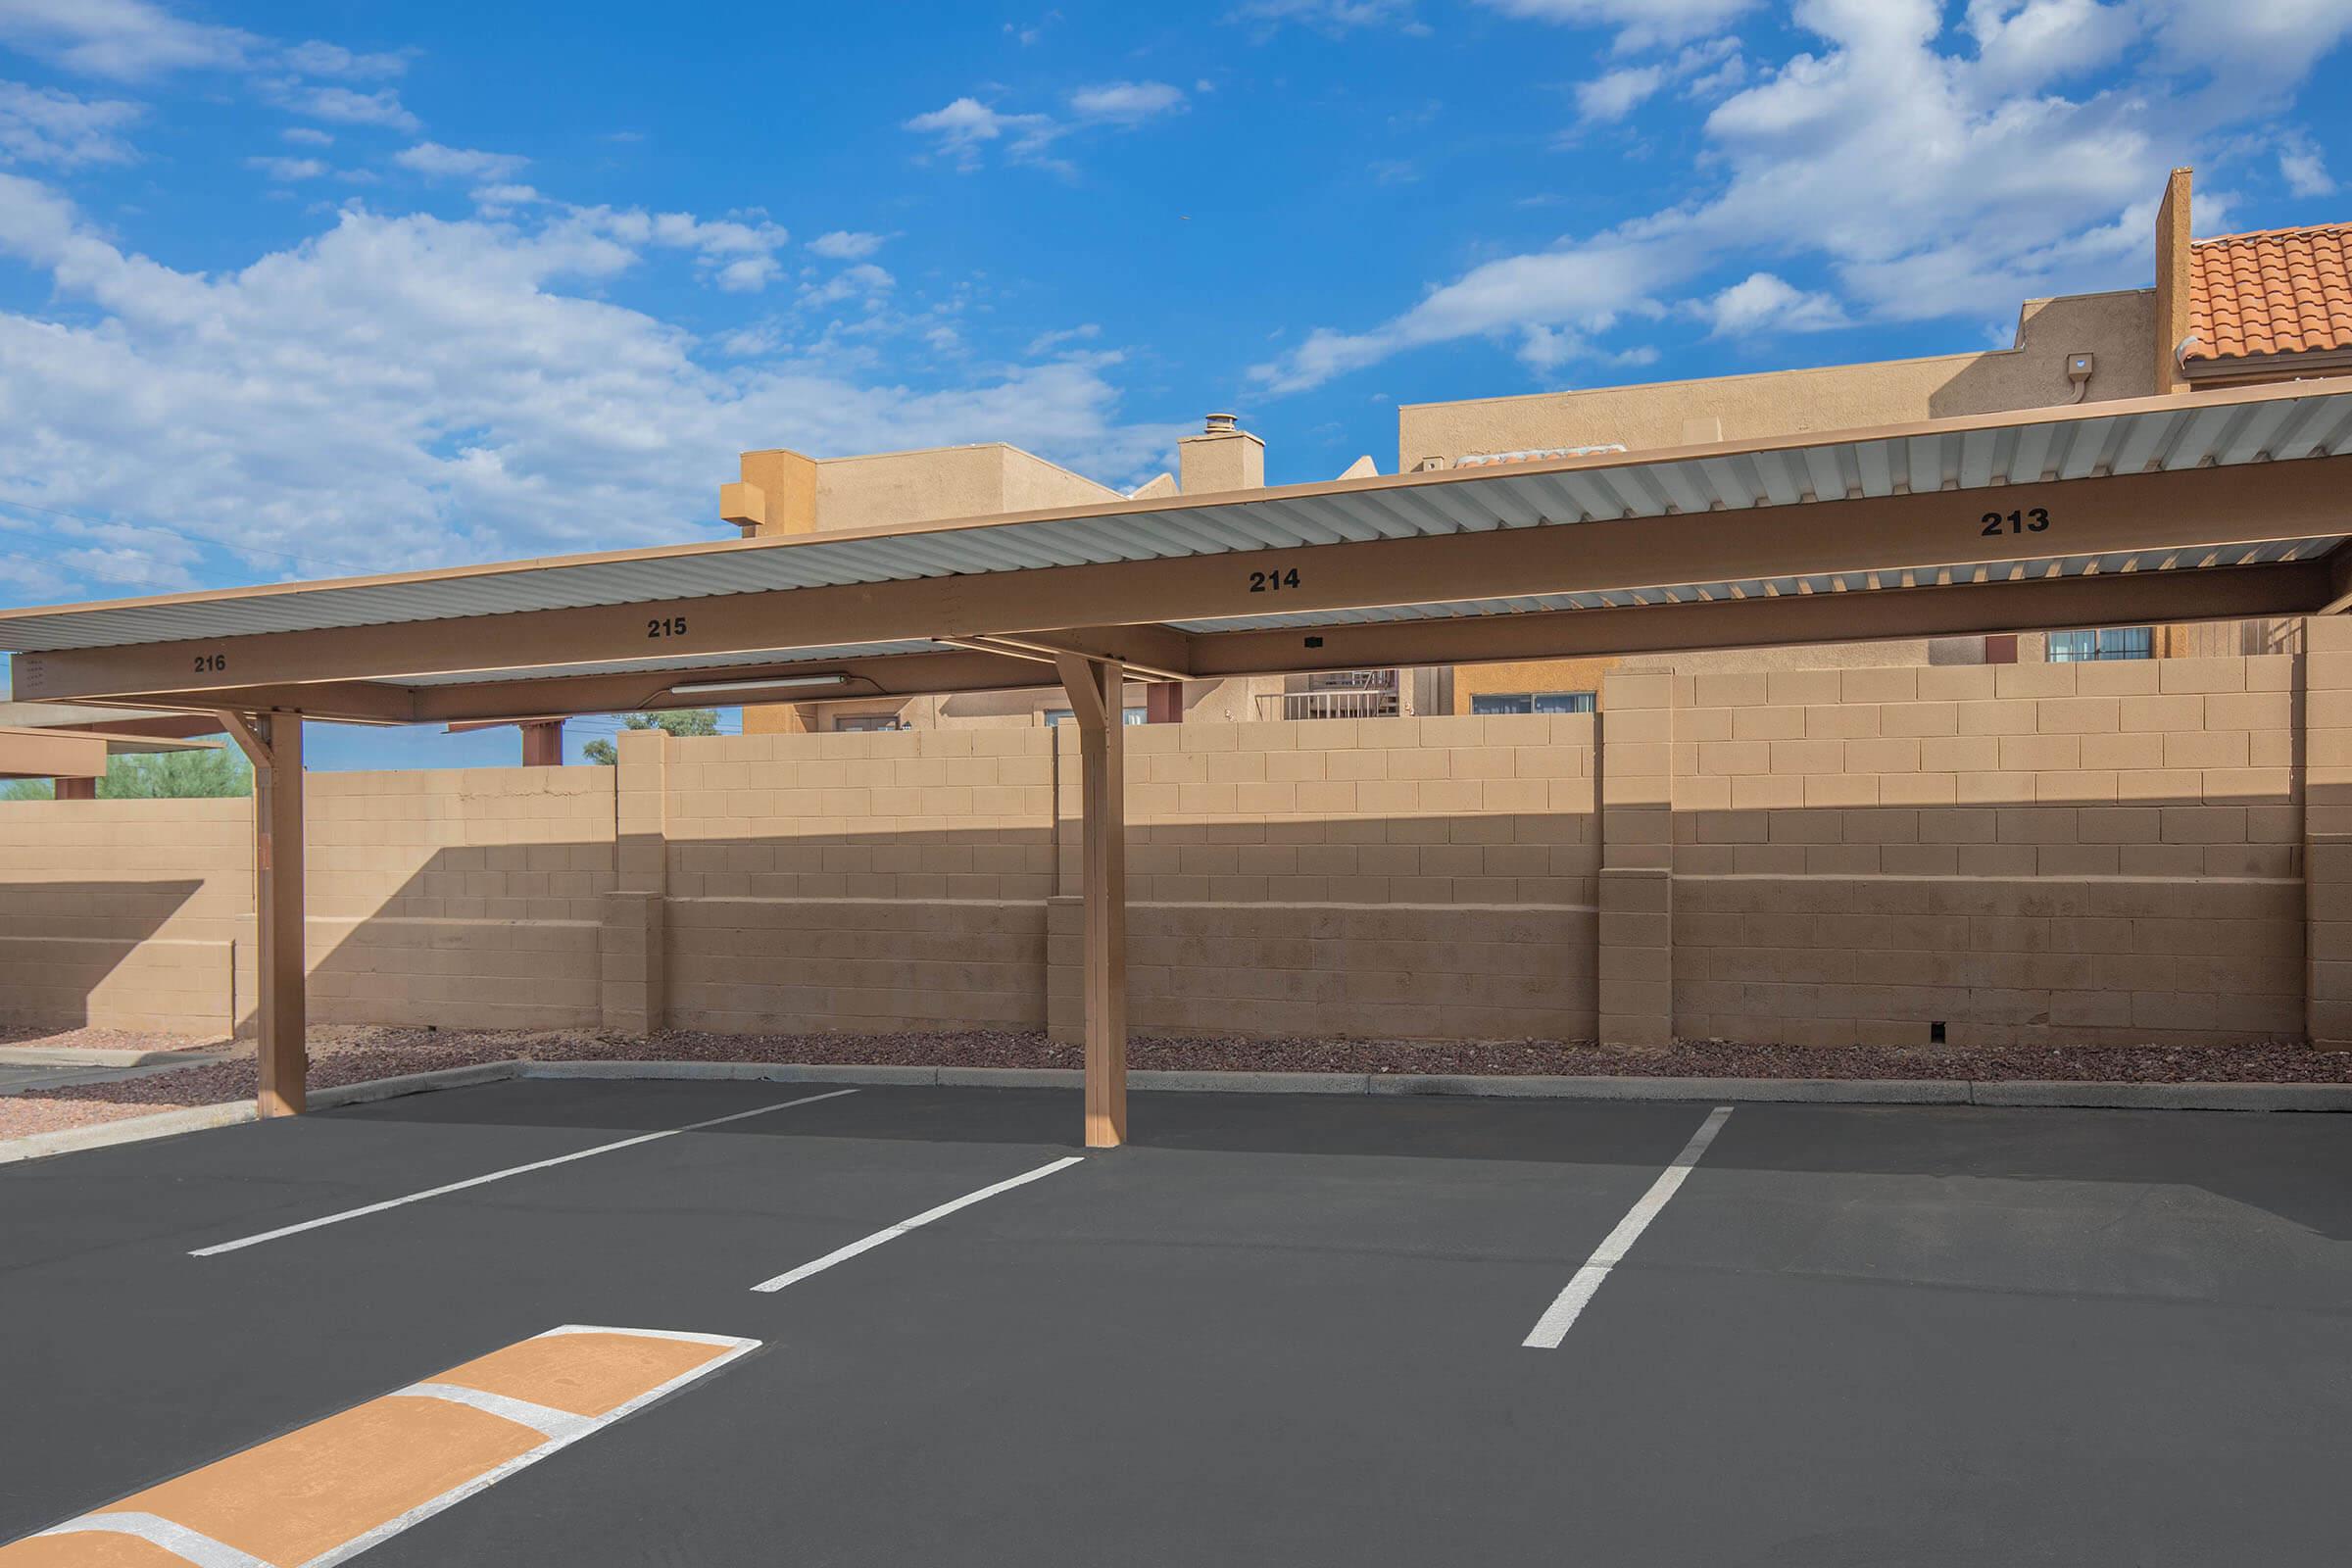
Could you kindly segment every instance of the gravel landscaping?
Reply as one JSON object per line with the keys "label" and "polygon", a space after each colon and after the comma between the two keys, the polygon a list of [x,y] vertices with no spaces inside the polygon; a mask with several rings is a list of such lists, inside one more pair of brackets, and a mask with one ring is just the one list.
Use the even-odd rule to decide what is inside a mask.
{"label": "gravel landscaping", "polygon": [[[2319,1052],[2292,1043],[2224,1047],[1812,1048],[1690,1040],[1659,1052],[1613,1049],[1572,1042],[1404,1042],[1158,1037],[1131,1042],[1130,1065],[1137,1069],[1225,1069],[1338,1072],[2030,1081],[2352,1083],[2352,1053]],[[444,1031],[374,1027],[331,1027],[312,1030],[310,1083],[318,1088],[511,1058],[562,1060],[643,1059],[1072,1068],[1081,1064],[1081,1049],[1029,1031],[741,1036],[670,1030],[647,1036],[563,1031]],[[252,1097],[257,1073],[248,1048],[238,1058],[114,1082],[30,1091],[0,1099],[0,1139]],[[84,1047],[178,1049],[205,1043],[84,1029],[73,1033]],[[52,1032],[36,1042],[48,1047],[70,1037]]]}

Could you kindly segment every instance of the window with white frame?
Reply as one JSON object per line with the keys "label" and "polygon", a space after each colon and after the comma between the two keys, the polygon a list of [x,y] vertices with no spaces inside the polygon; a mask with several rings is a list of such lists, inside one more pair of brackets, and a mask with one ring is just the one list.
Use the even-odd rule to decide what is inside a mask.
{"label": "window with white frame", "polygon": [[1589,691],[1561,691],[1535,693],[1482,693],[1473,695],[1471,712],[1478,715],[1586,713],[1596,711],[1595,693]]}
{"label": "window with white frame", "polygon": [[[1066,707],[1045,710],[1044,719],[1048,727],[1074,720],[1074,710]],[[1123,710],[1122,720],[1124,725],[1139,726],[1147,722],[1147,709],[1140,707],[1130,707]]]}
{"label": "window with white frame", "polygon": [[2049,634],[2047,658],[2050,662],[2068,662],[2153,659],[2152,627],[2133,627],[2062,631]]}

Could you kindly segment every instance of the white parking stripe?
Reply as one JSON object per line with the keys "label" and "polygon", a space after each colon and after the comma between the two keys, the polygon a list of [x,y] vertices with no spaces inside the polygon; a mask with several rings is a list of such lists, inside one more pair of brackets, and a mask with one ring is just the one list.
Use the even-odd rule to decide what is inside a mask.
{"label": "white parking stripe", "polygon": [[199,1568],[271,1568],[258,1558],[172,1521],[139,1511],[108,1511],[81,1517],[38,1534],[42,1537],[86,1533],[115,1534],[135,1537],[172,1553]]}
{"label": "white parking stripe", "polygon": [[430,1398],[468,1406],[531,1428],[550,1438],[575,1436],[592,1424],[592,1419],[507,1396],[462,1386],[428,1381],[398,1389],[389,1397]]}
{"label": "white parking stripe", "polygon": [[589,1149],[489,1173],[190,1251],[192,1258],[213,1256],[516,1176],[755,1116],[853,1094],[857,1089],[843,1089],[754,1108],[674,1128],[635,1136]]}
{"label": "white parking stripe", "polygon": [[902,1221],[751,1288],[758,1292],[770,1293],[779,1291],[938,1219],[1004,1192],[1038,1180],[1083,1161],[1083,1156],[1068,1156],[966,1195]]}
{"label": "white parking stripe", "polygon": [[1678,1155],[1604,1240],[1537,1322],[1522,1344],[1526,1348],[1556,1348],[1613,1267],[1623,1259],[1639,1238],[1680,1188],[1734,1109],[1730,1104],[1715,1107]]}

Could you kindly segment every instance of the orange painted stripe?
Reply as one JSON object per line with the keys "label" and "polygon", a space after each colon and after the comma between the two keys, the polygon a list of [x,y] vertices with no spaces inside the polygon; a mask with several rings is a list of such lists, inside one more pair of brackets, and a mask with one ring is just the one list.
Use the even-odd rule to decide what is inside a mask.
{"label": "orange painted stripe", "polygon": [[135,1537],[117,1534],[88,1533],[57,1536],[37,1536],[0,1549],[0,1559],[14,1568],[187,1568],[187,1559],[172,1551]]}
{"label": "orange painted stripe", "polygon": [[[252,1562],[275,1568],[334,1563],[626,1414],[638,1403],[748,1351],[757,1342],[592,1329],[559,1330],[502,1348],[406,1390],[361,1404],[150,1489],[0,1550],[0,1568],[182,1568],[192,1560]],[[469,1390],[488,1396],[489,1410],[463,1401]]]}
{"label": "orange painted stripe", "polygon": [[727,1347],[691,1342],[590,1332],[534,1338],[501,1349],[440,1375],[434,1382],[480,1390],[585,1417],[601,1416],[646,1391],[695,1371],[727,1352]]}
{"label": "orange painted stripe", "polygon": [[358,1406],[133,1496],[117,1506],[157,1515],[273,1564],[298,1565],[543,1445],[547,1437],[525,1426],[465,1406],[418,1398],[385,1397]]}

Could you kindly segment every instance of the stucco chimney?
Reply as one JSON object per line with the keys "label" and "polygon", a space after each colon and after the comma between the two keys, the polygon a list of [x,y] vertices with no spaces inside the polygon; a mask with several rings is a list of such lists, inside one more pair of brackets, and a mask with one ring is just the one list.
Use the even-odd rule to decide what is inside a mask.
{"label": "stucco chimney", "polygon": [[2154,383],[2160,394],[2185,391],[2187,383],[2178,354],[2189,333],[2191,247],[2191,170],[2181,168],[2172,171],[2157,217],[2155,240],[2156,343]]}
{"label": "stucco chimney", "polygon": [[1186,495],[1264,488],[1264,441],[1238,427],[1238,416],[1227,412],[1206,416],[1202,433],[1179,440],[1179,469],[1181,490]]}
{"label": "stucco chimney", "polygon": [[773,449],[740,454],[740,480],[720,486],[720,516],[739,527],[743,537],[807,532],[815,529],[815,463],[811,458],[787,449]]}

